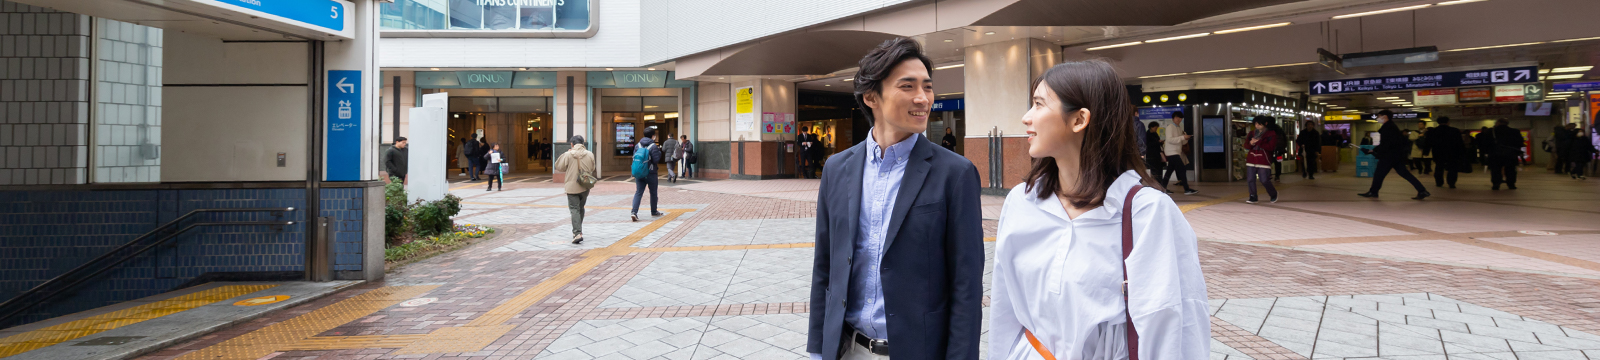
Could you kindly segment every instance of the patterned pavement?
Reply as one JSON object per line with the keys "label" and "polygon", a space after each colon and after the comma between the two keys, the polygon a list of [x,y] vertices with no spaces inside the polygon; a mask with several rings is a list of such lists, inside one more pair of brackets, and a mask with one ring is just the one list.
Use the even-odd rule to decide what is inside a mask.
{"label": "patterned pavement", "polygon": [[[663,217],[628,221],[632,183],[604,181],[591,196],[585,244],[573,246],[563,195],[556,184],[532,181],[508,183],[504,192],[484,192],[479,184],[461,184],[453,192],[467,199],[458,221],[493,225],[502,231],[494,238],[397,269],[382,283],[367,284],[144,356],[149,359],[389,359],[803,359],[814,227],[815,180],[728,181],[661,187]],[[1465,176],[1457,189],[1434,189],[1428,201],[1411,201],[1402,180],[1392,177],[1380,201],[1356,198],[1370,181],[1331,173],[1309,182],[1286,176],[1280,203],[1243,204],[1243,184],[1200,184],[1201,195],[1176,197],[1197,233],[1213,311],[1213,359],[1600,359],[1600,221],[1600,182],[1578,182],[1546,174],[1525,174],[1518,191],[1490,191],[1482,173]],[[986,218],[998,217],[1000,198],[985,197]],[[992,237],[995,221],[986,220],[986,232]],[[400,301],[427,298],[418,306]]]}

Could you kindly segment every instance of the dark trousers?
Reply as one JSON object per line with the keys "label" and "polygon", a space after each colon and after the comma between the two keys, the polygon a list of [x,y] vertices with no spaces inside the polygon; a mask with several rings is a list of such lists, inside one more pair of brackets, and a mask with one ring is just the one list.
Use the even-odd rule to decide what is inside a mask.
{"label": "dark trousers", "polygon": [[1249,197],[1253,200],[1257,199],[1257,181],[1263,184],[1268,195],[1272,198],[1277,198],[1278,193],[1272,182],[1271,176],[1269,176],[1270,169],[1251,165],[1246,166],[1246,174]]}
{"label": "dark trousers", "polygon": [[490,174],[487,179],[488,189],[495,189],[495,182],[499,181],[501,190],[503,190],[503,174],[499,171],[500,167],[499,164],[491,164],[493,163],[485,165],[490,168],[489,169]]}
{"label": "dark trousers", "polygon": [[652,215],[657,213],[658,197],[658,191],[659,179],[657,175],[650,175],[642,178],[635,178],[636,184],[636,190],[632,202],[632,213],[637,214],[640,206],[641,198],[647,189],[650,197],[650,207]]}
{"label": "dark trousers", "polygon": [[1427,192],[1424,187],[1416,177],[1398,160],[1385,160],[1379,159],[1374,174],[1372,184],[1368,193],[1378,194],[1388,173],[1392,170],[1398,175],[1409,182],[1416,189],[1419,194]]}
{"label": "dark trousers", "polygon": [[1165,167],[1165,162],[1161,159],[1153,159],[1147,158],[1145,161],[1149,171],[1149,175],[1152,179],[1159,178],[1162,174]]}
{"label": "dark trousers", "polygon": [[1413,158],[1412,161],[1414,164],[1414,168],[1419,172],[1423,174],[1428,174],[1432,172],[1432,163],[1431,159],[1427,158]]}
{"label": "dark trousers", "polygon": [[1282,165],[1281,161],[1273,161],[1271,165],[1272,167],[1272,175],[1271,180],[1281,180],[1281,172]]}
{"label": "dark trousers", "polygon": [[1588,159],[1577,159],[1583,161],[1572,161],[1567,163],[1569,166],[1569,173],[1579,176],[1585,176],[1585,167],[1587,167],[1589,163]]}
{"label": "dark trousers", "polygon": [[586,212],[585,207],[590,191],[586,191],[576,194],[567,194],[569,206],[569,210],[571,217],[572,229],[574,236],[582,234],[582,225]]}
{"label": "dark trousers", "polygon": [[1181,156],[1176,155],[1168,155],[1167,160],[1168,165],[1161,178],[1161,183],[1164,189],[1175,172],[1177,174],[1178,182],[1177,184],[1183,187],[1186,191],[1191,189],[1188,184],[1186,171],[1188,167],[1183,164]]}
{"label": "dark trousers", "polygon": [[1515,186],[1517,178],[1517,169],[1518,161],[1512,157],[1507,159],[1490,159],[1489,169],[1492,185],[1497,188],[1503,183],[1511,186]]}
{"label": "dark trousers", "polygon": [[1303,177],[1314,178],[1314,176],[1318,171],[1318,159],[1319,153],[1313,152],[1301,153],[1304,160],[1304,168],[1302,170]]}
{"label": "dark trousers", "polygon": [[1556,153],[1551,154],[1552,159],[1552,163],[1556,174],[1561,174],[1565,173],[1568,168],[1567,159],[1559,153],[1565,150],[1561,150]]}
{"label": "dark trousers", "polygon": [[470,179],[475,181],[480,179],[480,174],[483,170],[482,159],[469,158],[469,169],[468,173],[470,177]]}
{"label": "dark trousers", "polygon": [[1456,185],[1458,174],[1456,160],[1452,158],[1439,158],[1437,157],[1432,160],[1435,165],[1433,174],[1436,181],[1436,186],[1444,186],[1447,184],[1452,187]]}

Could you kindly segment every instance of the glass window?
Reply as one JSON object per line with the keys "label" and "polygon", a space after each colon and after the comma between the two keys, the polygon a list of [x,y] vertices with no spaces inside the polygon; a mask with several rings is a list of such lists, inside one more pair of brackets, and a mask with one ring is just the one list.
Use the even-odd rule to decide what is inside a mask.
{"label": "glass window", "polygon": [[499,112],[497,102],[498,98],[490,97],[453,97],[449,99],[449,112]]}
{"label": "glass window", "polygon": [[392,3],[383,4],[381,11],[381,25],[384,29],[405,30],[550,30],[585,31],[590,25],[590,5],[592,0],[396,0]]}

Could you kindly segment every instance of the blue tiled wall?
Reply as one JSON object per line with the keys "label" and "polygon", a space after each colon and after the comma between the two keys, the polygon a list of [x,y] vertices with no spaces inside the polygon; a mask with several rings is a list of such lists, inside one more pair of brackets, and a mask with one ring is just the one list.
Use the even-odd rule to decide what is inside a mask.
{"label": "blue tiled wall", "polygon": [[[24,291],[108,251],[194,209],[219,208],[305,207],[305,189],[268,189],[37,191],[0,191],[0,301],[7,300]],[[267,212],[207,214],[192,217],[201,221],[250,221],[291,220],[297,223],[289,226],[228,226],[200,227],[179,236],[166,246],[146,253],[81,288],[77,294],[28,315],[22,322],[30,322],[166,292],[196,277],[209,272],[253,272],[304,271],[305,215],[303,209],[275,216]],[[323,188],[321,214],[334,218],[335,270],[362,270],[363,192],[361,188]]]}

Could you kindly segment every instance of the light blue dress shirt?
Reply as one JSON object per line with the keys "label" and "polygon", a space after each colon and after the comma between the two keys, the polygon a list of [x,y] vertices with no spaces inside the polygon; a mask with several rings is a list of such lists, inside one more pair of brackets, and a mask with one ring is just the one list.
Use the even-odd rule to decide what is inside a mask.
{"label": "light blue dress shirt", "polygon": [[[863,171],[861,214],[853,258],[860,258],[851,263],[851,274],[845,319],[847,323],[867,336],[876,339],[888,339],[883,289],[880,270],[888,228],[895,202],[903,181],[909,154],[919,135],[913,135],[884,149],[870,134],[866,139],[865,149],[868,153]],[[812,353],[812,359],[820,359],[820,355]],[[852,341],[842,346],[855,346]]]}

